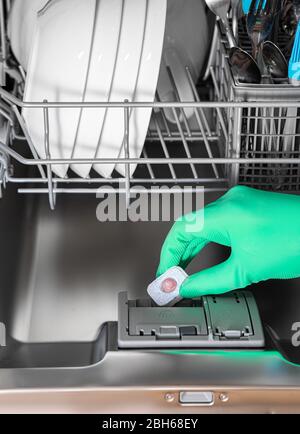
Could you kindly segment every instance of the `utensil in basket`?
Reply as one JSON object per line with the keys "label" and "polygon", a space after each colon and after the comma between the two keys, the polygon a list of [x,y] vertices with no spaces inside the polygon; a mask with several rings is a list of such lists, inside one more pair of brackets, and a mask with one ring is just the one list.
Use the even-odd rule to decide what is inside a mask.
{"label": "utensil in basket", "polygon": [[229,56],[229,61],[234,73],[234,74],[241,83],[260,83],[261,75],[258,66],[255,61],[250,54],[238,47],[234,36],[230,27],[227,15],[231,0],[206,0],[206,4],[215,15],[219,17],[223,24],[228,40],[230,49]]}
{"label": "utensil in basket", "polygon": [[299,21],[300,19],[300,0],[293,0],[293,7],[294,11],[297,21]]}
{"label": "utensil in basket", "polygon": [[[262,85],[268,85],[273,84],[273,81],[265,64],[263,54],[263,43],[271,34],[277,10],[277,0],[252,0],[250,6],[246,21],[248,34],[252,45],[252,55],[257,62],[262,75]],[[271,110],[267,108],[263,108],[259,110],[262,120],[258,128],[261,135],[260,143],[261,151],[269,155],[276,150],[276,122],[274,122]],[[274,169],[268,165],[268,169],[267,170],[270,175],[270,181],[273,185],[273,181],[276,177],[274,173]]]}
{"label": "utensil in basket", "polygon": [[277,45],[270,41],[266,41],[263,45],[262,52],[264,64],[267,70],[267,72],[272,78],[277,79],[285,79],[288,75],[288,65],[285,56]]}
{"label": "utensil in basket", "polygon": [[291,37],[294,36],[297,28],[297,20],[295,14],[292,0],[283,0],[281,14],[281,27],[284,32]]}
{"label": "utensil in basket", "polygon": [[251,2],[251,0],[242,0],[242,8],[245,15],[248,14],[250,8]]}
{"label": "utensil in basket", "polygon": [[247,31],[252,44],[252,55],[257,62],[263,73],[264,68],[262,53],[262,45],[264,41],[268,38],[271,33],[274,22],[274,20],[277,10],[277,0],[252,0],[246,22],[247,24]]}
{"label": "utensil in basket", "polygon": [[300,22],[298,22],[298,24],[294,42],[292,51],[291,56],[289,62],[288,71],[288,75],[289,81],[292,85],[296,86],[300,86]]}
{"label": "utensil in basket", "polygon": [[293,45],[294,41],[294,37],[296,33],[298,20],[295,14],[293,2],[292,0],[283,0],[282,3],[281,13],[281,17],[280,26],[284,33],[290,37],[288,41],[283,49],[283,52],[287,60],[290,58]]}
{"label": "utensil in basket", "polygon": [[[242,8],[245,15],[247,15],[249,12],[250,7],[251,3],[252,0],[242,0]],[[264,0],[264,6],[266,1],[267,0]],[[257,4],[259,1],[260,0],[257,0]]]}

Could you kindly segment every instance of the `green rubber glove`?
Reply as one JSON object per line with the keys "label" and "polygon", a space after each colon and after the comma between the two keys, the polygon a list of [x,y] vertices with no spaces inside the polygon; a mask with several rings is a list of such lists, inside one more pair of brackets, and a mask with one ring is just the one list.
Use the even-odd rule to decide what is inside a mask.
{"label": "green rubber glove", "polygon": [[[196,297],[207,294],[219,294],[236,289],[245,287],[250,284],[269,279],[284,279],[300,277],[300,196],[262,191],[242,186],[237,186],[228,191],[224,196],[195,213],[187,215],[175,222],[164,243],[157,275],[160,275],[173,266],[178,265],[184,268],[210,241],[231,247],[231,255],[226,261],[210,268],[190,276],[185,280],[180,289],[180,295],[185,298]],[[197,216],[198,220],[191,231],[190,218]]]}

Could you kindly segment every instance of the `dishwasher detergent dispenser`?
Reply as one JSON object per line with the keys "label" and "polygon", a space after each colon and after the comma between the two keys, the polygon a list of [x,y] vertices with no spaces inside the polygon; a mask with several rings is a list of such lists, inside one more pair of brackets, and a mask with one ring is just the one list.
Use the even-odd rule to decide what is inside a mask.
{"label": "dishwasher detergent dispenser", "polygon": [[119,293],[118,308],[118,344],[120,348],[206,348],[210,347],[239,348],[259,348],[264,347],[264,335],[259,313],[255,300],[251,292],[247,291],[239,291],[229,294],[214,296],[204,296],[199,299],[183,300],[171,307],[159,307],[150,298],[144,299],[129,300],[127,292]]}

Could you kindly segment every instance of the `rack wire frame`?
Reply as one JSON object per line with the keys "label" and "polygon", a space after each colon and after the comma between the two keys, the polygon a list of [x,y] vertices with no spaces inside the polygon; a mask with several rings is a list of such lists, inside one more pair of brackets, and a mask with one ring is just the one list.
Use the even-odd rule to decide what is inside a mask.
{"label": "rack wire frame", "polygon": [[[226,190],[229,186],[245,180],[243,176],[245,169],[257,165],[283,167],[284,176],[291,165],[299,167],[300,154],[266,152],[260,155],[243,151],[243,138],[249,136],[249,131],[244,131],[244,122],[258,121],[258,113],[269,112],[273,110],[286,110],[287,104],[291,110],[297,110],[300,98],[289,101],[283,98],[268,100],[245,100],[240,93],[245,91],[244,87],[235,83],[227,59],[227,42],[217,22],[218,34],[214,64],[209,68],[214,88],[214,97],[209,101],[201,101],[188,66],[186,70],[186,78],[192,88],[195,100],[191,102],[161,102],[158,98],[153,102],[132,102],[127,100],[118,102],[50,102],[46,100],[40,102],[22,101],[16,85],[13,92],[8,92],[4,86],[0,87],[0,118],[2,125],[0,145],[0,186],[5,187],[9,183],[19,184],[18,193],[42,193],[48,195],[51,210],[55,208],[57,194],[97,194],[99,187],[105,185],[114,186],[117,192],[126,194],[126,201],[129,205],[131,194],[136,193],[139,185],[146,185],[151,193],[167,191],[170,185],[187,185],[201,188],[205,184],[207,190],[214,191]],[[125,158],[102,158],[82,159],[78,158],[52,159],[51,154],[51,126],[49,122],[49,111],[54,108],[98,108],[121,109],[124,115],[122,125],[116,126],[124,131]],[[145,147],[141,158],[131,158],[129,142],[130,134],[130,111],[148,107],[152,109],[152,124],[153,128],[149,128],[146,142],[158,145],[163,157],[150,157]],[[67,178],[56,178],[50,167],[55,164],[69,164],[125,164],[125,178],[115,177],[107,179],[95,175],[85,179],[68,174]],[[44,127],[44,145],[46,158],[39,158],[29,135],[22,113],[24,107],[43,111]],[[5,18],[0,18],[1,34],[1,67],[6,75],[12,76],[19,85],[25,73],[8,61],[11,52],[5,31]],[[14,169],[17,164],[37,169],[34,178],[31,172],[25,177],[16,177]],[[25,140],[31,153],[30,157],[22,155],[14,149],[15,140]],[[130,174],[130,164],[145,167],[147,175],[140,177]],[[170,149],[173,143],[179,143],[183,154],[171,156]],[[165,109],[172,110],[175,121],[172,125],[166,120]],[[185,114],[185,108],[192,108],[194,113],[192,124]],[[178,176],[177,171],[178,165],[188,169],[184,175]],[[167,167],[169,175],[160,176],[160,171],[156,168]],[[4,17],[4,0],[0,0],[0,15]],[[210,167],[209,176],[203,176],[202,167]],[[264,115],[260,118],[267,122],[272,117]],[[193,152],[200,149],[202,153],[195,156]],[[261,135],[265,137],[270,135],[264,131]],[[168,72],[172,82],[172,72]],[[252,184],[255,176],[250,179]]]}
{"label": "rack wire frame", "polygon": [[[271,77],[267,77],[269,84],[246,84],[238,83],[231,70],[229,62],[229,45],[221,26],[217,26],[218,34],[215,63],[212,74],[215,89],[220,101],[248,102],[248,107],[239,108],[238,103],[235,110],[230,109],[226,110],[226,117],[233,120],[229,125],[229,134],[231,138],[229,145],[225,150],[225,156],[233,156],[241,160],[239,165],[226,165],[226,173],[230,185],[241,184],[253,187],[277,191],[300,192],[300,169],[298,161],[300,154],[300,88],[292,86],[286,78],[274,81]],[[247,36],[245,23],[241,20],[239,28],[239,39],[242,49],[251,52],[251,45]],[[284,33],[280,32],[278,36],[278,44],[283,52],[290,41]],[[272,158],[274,162],[268,163],[264,162],[266,157]],[[286,158],[290,158],[289,163],[285,164]],[[282,160],[281,164],[277,164],[278,158]],[[244,164],[244,158],[248,158],[248,162]],[[258,102],[254,108],[252,102]]]}

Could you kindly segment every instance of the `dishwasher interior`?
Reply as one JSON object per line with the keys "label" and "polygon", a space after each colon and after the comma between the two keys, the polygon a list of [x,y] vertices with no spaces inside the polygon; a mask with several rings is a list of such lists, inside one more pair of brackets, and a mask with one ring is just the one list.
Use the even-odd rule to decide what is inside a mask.
{"label": "dishwasher interior", "polygon": [[[155,273],[161,244],[170,227],[170,223],[121,222],[99,223],[95,217],[95,200],[89,196],[83,197],[65,196],[56,210],[55,220],[49,207],[46,196],[25,196],[16,202],[15,197],[16,191],[12,189],[1,202],[1,236],[6,249],[2,249],[1,320],[6,326],[7,337],[6,346],[1,348],[1,368],[60,367],[85,366],[100,362],[108,350],[119,351],[126,350],[118,347],[117,325],[118,317],[118,294],[127,291],[131,299],[145,299],[147,286]],[[258,284],[250,288],[257,302],[264,330],[265,340],[263,350],[267,351],[276,349],[289,361],[299,363],[298,349],[292,345],[293,326],[299,316],[298,295],[299,279],[285,281],[270,281]],[[188,271],[192,272],[215,264],[227,257],[228,253],[222,246],[210,245],[190,266]],[[172,339],[165,341],[161,348],[136,342],[129,347],[142,350],[158,351],[163,348],[179,348]],[[223,350],[236,348],[235,341],[228,340]],[[183,351],[195,347],[190,343],[180,345]],[[245,342],[246,349],[252,348],[250,343]],[[252,350],[261,349],[261,343]],[[211,349],[220,347],[214,344]]]}
{"label": "dishwasher interior", "polygon": [[[201,379],[229,385],[231,376],[226,377],[231,355],[244,356],[239,363],[249,365],[254,355],[266,355],[271,364],[263,369],[259,381],[262,386],[299,386],[295,379],[300,359],[296,335],[300,326],[300,279],[262,282],[249,288],[250,293],[236,292],[229,295],[231,306],[218,313],[222,320],[238,305],[241,327],[217,329],[213,321],[207,321],[206,333],[196,328],[191,312],[207,316],[207,306],[229,301],[203,299],[186,301],[174,308],[165,309],[156,316],[148,311],[158,309],[147,300],[146,286],[154,279],[162,243],[172,223],[167,221],[147,222],[116,221],[100,222],[97,218],[97,206],[101,200],[97,195],[99,187],[108,186],[101,192],[124,195],[128,206],[137,186],[158,191],[162,187],[192,185],[196,193],[204,187],[206,204],[216,199],[232,186],[238,184],[288,193],[298,193],[300,188],[299,131],[295,130],[291,147],[284,147],[284,119],[292,114],[298,122],[300,91],[290,86],[286,80],[270,85],[243,85],[236,82],[227,59],[228,43],[220,22],[212,22],[215,56],[203,82],[194,87],[196,98],[193,121],[186,121],[183,108],[190,103],[175,102],[164,105],[158,99],[152,104],[153,113],[142,158],[138,160],[115,160],[127,167],[138,164],[133,176],[127,169],[125,178],[120,179],[117,174],[108,180],[94,174],[88,179],[81,179],[71,173],[65,179],[55,178],[50,164],[66,162],[51,160],[51,142],[49,147],[47,117],[51,102],[27,103],[33,110],[44,110],[46,159],[42,160],[32,150],[21,113],[23,84],[14,60],[7,56],[0,95],[1,130],[0,153],[1,168],[0,235],[1,243],[0,320],[6,327],[6,340],[0,351],[0,380],[0,388],[49,387],[53,384],[59,387],[59,381],[72,387],[72,374],[69,381],[58,379],[64,368],[66,373],[85,370],[86,382],[82,386],[94,384],[87,370],[101,365],[113,353],[114,360],[133,362],[128,384],[140,375],[148,387],[161,384],[198,384],[201,373],[201,356],[199,372],[192,369],[188,379],[182,373],[190,368],[190,358],[183,359],[176,378],[176,362],[169,359],[173,354],[205,353],[209,363],[221,353],[230,357],[217,375],[212,361],[212,378]],[[208,245],[186,271],[192,273],[218,263],[230,255],[227,248],[217,245]],[[167,351],[170,368],[164,379],[136,368],[134,357],[148,368]],[[113,363],[104,369],[105,386],[117,385],[122,376]],[[236,388],[247,381],[254,386],[255,365],[246,380],[243,371],[234,373]],[[140,106],[121,101],[119,105],[124,112],[124,127],[129,109],[138,110]],[[172,109],[176,122],[170,127],[163,112],[166,107]],[[26,372],[41,371],[35,368],[43,368],[41,382],[31,376],[24,380]],[[272,358],[280,357],[283,366],[272,371]],[[132,332],[127,322],[134,316],[136,330]],[[182,310],[172,320],[174,309],[192,309],[187,314]],[[285,370],[292,366],[295,370],[290,378]],[[147,333],[140,324],[144,321],[150,327]],[[245,30],[241,24],[240,39],[242,44]],[[196,340],[203,334],[207,336],[200,343]],[[129,316],[129,307],[136,310]],[[181,314],[187,317],[178,323]],[[187,67],[187,80],[191,80]]]}

